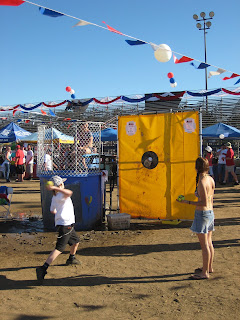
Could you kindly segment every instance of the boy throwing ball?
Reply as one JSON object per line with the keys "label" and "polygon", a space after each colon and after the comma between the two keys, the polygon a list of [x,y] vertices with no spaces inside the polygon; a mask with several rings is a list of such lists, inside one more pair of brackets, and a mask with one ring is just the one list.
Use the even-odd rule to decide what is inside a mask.
{"label": "boy throwing ball", "polygon": [[50,209],[51,213],[55,214],[55,225],[58,231],[57,243],[55,248],[50,254],[45,262],[42,266],[36,268],[36,272],[39,283],[42,283],[44,278],[47,273],[47,269],[52,262],[63,252],[67,244],[71,245],[70,246],[70,255],[66,262],[66,265],[79,264],[81,263],[75,256],[79,243],[79,238],[76,233],[74,229],[75,218],[73,204],[71,199],[72,191],[64,188],[64,182],[67,180],[57,176],[53,176],[50,181],[46,185],[46,189],[53,191],[53,195]]}

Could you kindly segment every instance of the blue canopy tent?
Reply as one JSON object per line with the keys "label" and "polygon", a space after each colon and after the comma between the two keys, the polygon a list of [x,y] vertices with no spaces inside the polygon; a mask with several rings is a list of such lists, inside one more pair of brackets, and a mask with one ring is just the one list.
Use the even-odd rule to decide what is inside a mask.
{"label": "blue canopy tent", "polygon": [[[102,142],[111,141],[117,141],[117,130],[112,128],[107,128],[101,131],[101,140]],[[93,137],[98,139],[99,135],[99,133],[97,132],[93,134]]]}
{"label": "blue canopy tent", "polygon": [[101,131],[101,141],[117,141],[117,130],[112,128],[108,128]]}
{"label": "blue canopy tent", "polygon": [[227,125],[223,123],[218,123],[216,124],[211,126],[203,129],[202,132],[202,136],[203,138],[214,139],[221,139],[220,135],[224,135],[224,138],[236,139],[240,139],[240,130],[237,129],[237,128]]}
{"label": "blue canopy tent", "polygon": [[[74,142],[74,138],[71,136],[65,134],[54,128],[50,128],[46,130],[45,135],[45,141],[54,140],[60,143],[64,143],[73,144]],[[22,139],[21,141],[31,143],[37,143],[38,139],[38,132],[36,132]]]}
{"label": "blue canopy tent", "polygon": [[0,143],[6,143],[13,142],[19,140],[21,140],[26,137],[32,134],[28,131],[20,127],[19,126],[12,122],[0,130]]}

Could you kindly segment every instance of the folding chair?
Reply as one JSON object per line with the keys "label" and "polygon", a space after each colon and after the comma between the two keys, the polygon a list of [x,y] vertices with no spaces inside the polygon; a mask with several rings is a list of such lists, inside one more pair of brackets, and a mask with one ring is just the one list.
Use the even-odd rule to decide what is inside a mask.
{"label": "folding chair", "polygon": [[0,188],[0,208],[1,206],[4,210],[3,213],[6,214],[2,217],[7,219],[10,214],[11,218],[12,216],[10,212],[11,202],[12,201],[13,189],[12,187],[2,186]]}

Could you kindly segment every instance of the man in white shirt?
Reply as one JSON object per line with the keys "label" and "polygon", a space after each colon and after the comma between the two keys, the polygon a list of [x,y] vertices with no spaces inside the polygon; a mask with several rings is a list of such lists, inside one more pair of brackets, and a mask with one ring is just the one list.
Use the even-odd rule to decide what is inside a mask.
{"label": "man in white shirt", "polygon": [[34,155],[32,150],[31,149],[31,145],[28,145],[28,148],[26,158],[26,171],[28,178],[27,176],[26,180],[31,180],[32,178],[33,173],[33,169]]}
{"label": "man in white shirt", "polygon": [[218,160],[218,167],[219,183],[222,183],[224,179],[225,175],[226,161],[226,157],[227,149],[225,144],[223,144],[220,149],[217,150]]}

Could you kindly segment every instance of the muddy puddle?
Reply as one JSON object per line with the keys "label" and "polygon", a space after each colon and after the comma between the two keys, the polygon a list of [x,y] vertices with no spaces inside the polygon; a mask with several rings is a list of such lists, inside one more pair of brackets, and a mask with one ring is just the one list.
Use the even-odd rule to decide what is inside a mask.
{"label": "muddy puddle", "polygon": [[43,222],[42,219],[38,218],[30,219],[32,218],[24,218],[22,219],[15,219],[3,221],[0,221],[0,233],[27,233],[46,232],[44,228]]}

